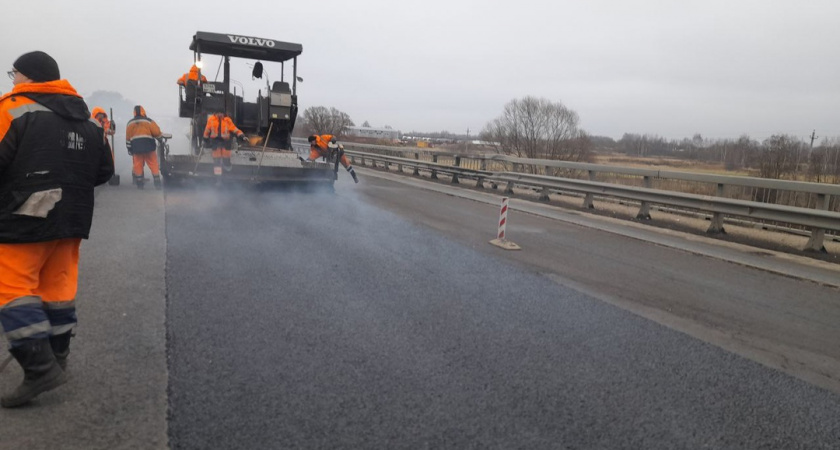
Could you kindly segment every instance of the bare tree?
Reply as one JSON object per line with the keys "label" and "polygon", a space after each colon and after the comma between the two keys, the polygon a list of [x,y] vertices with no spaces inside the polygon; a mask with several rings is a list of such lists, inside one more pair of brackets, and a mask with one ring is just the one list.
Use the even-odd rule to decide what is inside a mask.
{"label": "bare tree", "polygon": [[808,180],[813,182],[822,183],[827,181],[827,166],[828,154],[826,150],[822,148],[818,148],[811,151],[808,157],[807,173],[806,171]]}
{"label": "bare tree", "polygon": [[579,127],[579,118],[577,113],[565,107],[562,103],[528,96],[521,99],[515,99],[506,104],[502,115],[488,123],[480,135],[482,140],[496,143],[500,152],[520,157],[580,161],[588,160],[592,146],[588,138],[581,140],[584,136]]}
{"label": "bare tree", "polygon": [[797,156],[801,150],[802,142],[794,137],[782,134],[784,135],[774,135],[764,141],[763,148],[758,154],[758,167],[760,172],[760,176],[765,178],[780,179],[795,172],[797,161]]}
{"label": "bare tree", "polygon": [[836,137],[831,139],[824,138],[822,142],[817,149],[822,151],[825,153],[824,160],[824,168],[822,171],[825,175],[825,181],[828,182],[828,175],[831,175],[832,181],[835,184],[840,184],[840,137]]}
{"label": "bare tree", "polygon": [[303,113],[303,118],[312,133],[319,134],[331,134],[335,136],[342,136],[350,126],[355,126],[349,115],[332,107],[328,109],[322,106],[308,107]]}

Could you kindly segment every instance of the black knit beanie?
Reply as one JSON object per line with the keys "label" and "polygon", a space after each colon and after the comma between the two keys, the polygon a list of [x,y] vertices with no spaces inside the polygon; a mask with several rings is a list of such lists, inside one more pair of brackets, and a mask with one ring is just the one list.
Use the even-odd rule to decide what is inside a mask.
{"label": "black knit beanie", "polygon": [[58,80],[60,79],[60,72],[56,61],[46,53],[41,51],[33,51],[22,55],[14,62],[13,67],[25,76],[36,82],[44,82]]}

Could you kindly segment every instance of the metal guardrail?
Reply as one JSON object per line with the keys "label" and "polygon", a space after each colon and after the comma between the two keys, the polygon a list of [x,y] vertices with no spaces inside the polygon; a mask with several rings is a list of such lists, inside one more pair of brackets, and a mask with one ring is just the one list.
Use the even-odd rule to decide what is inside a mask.
{"label": "metal guardrail", "polygon": [[[518,185],[541,190],[541,200],[548,200],[551,191],[565,191],[585,194],[582,206],[593,209],[595,196],[636,201],[641,202],[637,218],[650,219],[650,204],[657,204],[711,213],[712,219],[707,233],[724,233],[724,216],[732,216],[755,222],[772,222],[809,228],[811,232],[805,250],[824,251],[824,239],[826,230],[840,234],[840,211],[831,210],[832,197],[840,208],[840,185],[709,174],[614,166],[551,160],[519,158],[496,154],[488,155],[465,155],[454,153],[395,147],[344,143],[346,153],[353,160],[359,159],[362,166],[367,162],[375,166],[382,163],[386,169],[395,164],[401,174],[404,167],[411,168],[414,175],[419,176],[421,171],[429,172],[434,180],[439,172],[450,175],[455,185],[463,178],[475,179],[480,189],[487,182],[506,185],[505,192],[512,193],[514,185]],[[733,188],[750,188],[755,198],[758,191],[767,198],[780,196],[780,192],[788,192],[788,200],[797,198],[801,193],[808,207],[726,197],[725,191]],[[714,190],[709,194],[663,189],[666,184],[661,181],[700,183]],[[575,171],[586,175],[586,179],[523,173],[526,168],[532,172]],[[628,178],[639,186],[597,180],[605,174]],[[410,159],[403,155],[414,155]]]}

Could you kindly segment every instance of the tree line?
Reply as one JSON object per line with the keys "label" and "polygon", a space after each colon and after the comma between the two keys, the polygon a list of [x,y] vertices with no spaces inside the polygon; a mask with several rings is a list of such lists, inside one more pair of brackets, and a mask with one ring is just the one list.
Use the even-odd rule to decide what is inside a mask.
{"label": "tree line", "polygon": [[[657,135],[626,133],[617,141],[609,137],[588,135],[581,127],[579,115],[561,102],[529,96],[509,101],[504,107],[501,115],[487,123],[478,136],[499,153],[526,158],[589,162],[596,152],[615,152],[637,157],[666,157],[722,164],[729,171],[747,170],[763,178],[790,179],[818,182],[840,183],[840,138],[823,139],[815,146],[791,135],[776,134],[760,142],[744,134],[736,139],[704,139],[699,133],[689,138],[668,140]],[[349,115],[335,108],[318,106],[305,109],[295,135],[322,134],[344,135],[348,127],[355,126]],[[442,137],[456,136],[444,131],[436,133]]]}
{"label": "tree line", "polygon": [[623,153],[630,156],[647,157],[655,156],[676,158],[722,164],[728,171],[747,170],[754,171],[758,177],[778,179],[792,179],[816,182],[840,183],[840,138],[824,138],[816,145],[787,134],[775,134],[761,141],[743,135],[735,139],[705,139],[699,134],[679,140],[669,140],[655,135],[626,133],[618,141],[605,137],[592,138],[597,150]]}

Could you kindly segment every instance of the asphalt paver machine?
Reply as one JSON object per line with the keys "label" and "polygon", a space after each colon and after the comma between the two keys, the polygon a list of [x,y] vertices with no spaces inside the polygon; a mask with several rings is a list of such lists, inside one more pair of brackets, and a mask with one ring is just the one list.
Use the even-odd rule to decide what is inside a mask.
{"label": "asphalt paver machine", "polygon": [[[302,45],[269,39],[198,31],[194,36],[189,48],[194,52],[194,61],[201,62],[203,55],[217,55],[222,57],[220,69],[223,75],[221,80],[203,81],[201,71],[197,80],[188,80],[179,87],[179,117],[190,118],[190,154],[170,154],[167,146],[159,146],[162,175],[167,182],[184,180],[188,178],[264,182],[283,182],[334,185],[335,173],[330,164],[304,161],[292,148],[291,138],[298,112],[297,95],[297,82],[302,81],[297,75],[297,58],[302,52]],[[247,144],[234,139],[230,166],[220,176],[215,172],[211,148],[205,148],[203,134],[208,117],[216,110],[224,110],[248,137]],[[238,92],[230,75],[231,58],[254,60],[251,74],[254,79],[266,77],[265,92],[261,88],[252,103],[243,97],[242,89]],[[263,69],[263,62],[280,63],[280,70],[271,72],[280,74],[280,80],[268,81],[268,71]],[[285,74],[286,64],[292,64],[292,77],[287,81]]]}

